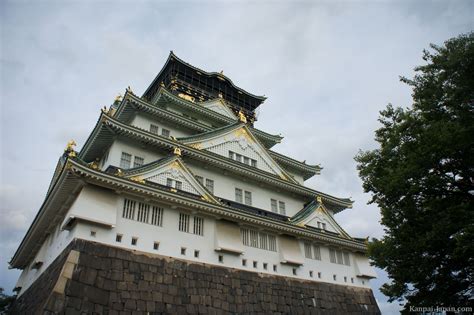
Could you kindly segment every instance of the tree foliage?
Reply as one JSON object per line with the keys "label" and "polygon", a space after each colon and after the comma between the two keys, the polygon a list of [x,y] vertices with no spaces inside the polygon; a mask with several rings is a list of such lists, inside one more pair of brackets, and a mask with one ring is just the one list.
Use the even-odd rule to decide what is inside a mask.
{"label": "tree foliage", "polygon": [[381,222],[385,227],[385,235],[381,240],[373,239],[369,245],[369,254],[375,265],[387,271],[391,282],[383,285],[381,290],[391,300],[406,300],[405,310],[410,306],[465,306],[474,302],[474,162],[474,32],[447,40],[442,47],[431,44],[431,50],[425,50],[423,56],[426,64],[415,68],[416,73],[413,79],[401,77],[401,81],[412,87],[413,105],[407,109],[388,105],[380,114],[381,127],[377,130],[375,138],[380,147],[371,151],[361,152],[355,157],[365,191],[372,194],[371,203],[376,203],[380,208],[382,217]]}

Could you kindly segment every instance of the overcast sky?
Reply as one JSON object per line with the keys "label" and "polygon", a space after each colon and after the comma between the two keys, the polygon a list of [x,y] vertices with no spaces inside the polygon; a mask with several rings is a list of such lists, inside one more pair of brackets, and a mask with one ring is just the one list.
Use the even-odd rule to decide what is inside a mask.
{"label": "overcast sky", "polygon": [[[399,75],[412,76],[414,67],[422,63],[422,50],[432,43],[440,44],[446,39],[474,29],[473,21],[474,7],[472,1],[410,1],[394,2],[382,1],[272,2],[223,2],[65,1],[0,1],[1,35],[1,96],[0,199],[0,285],[11,291],[19,273],[7,270],[7,262],[12,256],[43,200],[57,161],[69,139],[75,139],[79,149],[95,124],[101,107],[111,104],[115,96],[130,85],[135,93],[141,95],[165,62],[170,50],[189,63],[207,71],[223,71],[237,85],[252,93],[269,97],[260,109],[257,127],[271,133],[280,133],[285,137],[275,150],[300,160],[324,166],[322,174],[308,181],[307,186],[341,197],[352,197],[355,206],[335,217],[353,237],[379,237],[383,234],[378,207],[366,204],[370,196],[363,193],[353,158],[360,149],[370,149],[377,146],[373,139],[379,111],[390,102],[400,106],[410,106],[410,89],[399,81]],[[388,278],[379,270],[380,279],[373,281],[373,290],[384,314],[395,314],[398,306],[389,304],[377,288]]]}

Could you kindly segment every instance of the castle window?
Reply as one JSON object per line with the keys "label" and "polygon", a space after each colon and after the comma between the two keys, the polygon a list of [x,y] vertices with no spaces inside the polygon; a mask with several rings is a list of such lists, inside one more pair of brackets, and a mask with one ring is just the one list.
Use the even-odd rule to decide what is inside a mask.
{"label": "castle window", "polygon": [[268,264],[267,263],[263,263],[263,269],[266,270],[268,269]]}
{"label": "castle window", "polygon": [[237,163],[238,162],[242,162],[242,155],[236,153],[235,155]]}
{"label": "castle window", "polygon": [[242,266],[246,266],[247,264],[247,260],[246,259],[242,259]]}
{"label": "castle window", "polygon": [[131,245],[136,246],[138,241],[138,238],[136,237],[132,237],[131,241]]}
{"label": "castle window", "polygon": [[154,206],[152,207],[151,224],[158,226],[162,226],[163,218],[163,208],[157,207],[158,206]]}
{"label": "castle window", "polygon": [[257,261],[253,261],[253,268],[258,268],[258,262]]}
{"label": "castle window", "polygon": [[151,124],[150,125],[150,132],[154,134],[158,134],[159,132],[159,127],[157,125]]}
{"label": "castle window", "polygon": [[137,221],[145,223],[148,223],[149,215],[150,205],[140,202],[138,204]]}
{"label": "castle window", "polygon": [[296,268],[292,268],[292,271],[293,275],[297,275],[297,269]]}
{"label": "castle window", "polygon": [[313,277],[313,271],[309,271],[309,275],[312,279]]}
{"label": "castle window", "polygon": [[304,247],[305,257],[311,259],[317,260],[321,260],[320,247],[309,242],[305,242],[304,245]]}
{"label": "castle window", "polygon": [[154,250],[158,250],[159,248],[159,242],[154,242],[153,247]]}
{"label": "castle window", "polygon": [[354,278],[351,277],[351,283],[354,283]]}
{"label": "castle window", "polygon": [[135,212],[136,202],[132,200],[128,199],[124,199],[124,204],[122,217],[124,218],[133,220],[135,216]]}
{"label": "castle window", "polygon": [[90,236],[92,237],[96,237],[96,231],[91,230],[90,232]]}
{"label": "castle window", "polygon": [[195,258],[199,258],[200,251],[198,250],[194,250],[194,256]]}
{"label": "castle window", "polygon": [[230,159],[234,159],[234,152],[230,151],[229,152],[229,157]]}
{"label": "castle window", "polygon": [[224,258],[223,255],[219,255],[218,258],[219,263],[223,263],[224,262]]}
{"label": "castle window", "polygon": [[286,207],[284,202],[280,201],[279,202],[279,206],[280,214],[285,215],[286,215]]}
{"label": "castle window", "polygon": [[204,223],[204,219],[200,217],[194,217],[193,234],[194,234],[198,235],[203,236]]}
{"label": "castle window", "polygon": [[246,205],[250,205],[251,207],[252,203],[252,196],[251,192],[247,191],[245,191],[245,203]]}
{"label": "castle window", "polygon": [[181,255],[186,255],[186,248],[185,247],[181,247]]}
{"label": "castle window", "polygon": [[235,201],[241,203],[242,203],[243,199],[243,194],[242,189],[236,188],[235,189]]}
{"label": "castle window", "polygon": [[189,232],[189,227],[190,215],[188,214],[180,213],[179,216],[179,231],[186,232],[190,233]]}
{"label": "castle window", "polygon": [[334,279],[332,280],[337,281],[337,277],[334,273],[333,278]]}
{"label": "castle window", "polygon": [[167,178],[166,186],[177,189],[178,190],[182,190],[182,182],[180,181],[174,180],[170,178]]}
{"label": "castle window", "polygon": [[249,229],[245,228],[241,228],[241,232],[242,242],[245,246],[248,246],[276,252],[277,251],[276,246],[276,236],[254,230]]}
{"label": "castle window", "polygon": [[343,256],[341,251],[340,250],[336,250],[337,265],[338,264],[343,264]]}
{"label": "castle window", "polygon": [[326,223],[322,223],[322,229],[325,230],[326,230]]}
{"label": "castle window", "polygon": [[332,263],[336,263],[336,251],[333,249],[329,249],[330,258],[330,262]]}
{"label": "castle window", "polygon": [[210,194],[214,194],[214,181],[210,179],[206,178],[205,186],[209,191],[210,192],[212,193]]}
{"label": "castle window", "polygon": [[350,256],[348,252],[343,252],[343,256],[344,264],[348,266],[350,266]]}
{"label": "castle window", "polygon": [[344,276],[344,282],[347,282],[347,276]]}
{"label": "castle window", "polygon": [[170,135],[170,131],[168,129],[162,128],[162,136],[167,137],[171,136]]}
{"label": "castle window", "polygon": [[244,156],[243,159],[244,164],[245,164],[249,165],[250,163],[250,159],[248,157]]}
{"label": "castle window", "polygon": [[257,160],[251,158],[234,152],[233,151],[229,151],[229,158],[236,161],[253,167],[257,167]]}
{"label": "castle window", "polygon": [[253,167],[257,167],[257,160],[253,159],[251,159],[251,166]]}
{"label": "castle window", "polygon": [[318,277],[320,280],[322,276],[321,272],[318,272]]}
{"label": "castle window", "polygon": [[204,178],[201,176],[196,175],[195,177],[198,182],[202,185],[204,185]]}
{"label": "castle window", "polygon": [[271,211],[277,213],[278,213],[278,211],[277,200],[273,199],[271,199]]}
{"label": "castle window", "polygon": [[277,272],[277,265],[274,264],[273,267],[273,271],[276,272]]}
{"label": "castle window", "polygon": [[124,152],[122,152],[120,163],[120,168],[125,169],[131,168],[130,167],[131,165],[132,155],[128,153]]}
{"label": "castle window", "polygon": [[144,159],[143,157],[135,156],[134,159],[134,167],[138,167],[143,165],[144,163]]}
{"label": "castle window", "polygon": [[122,234],[117,234],[116,237],[116,242],[120,242],[118,243],[122,242]]}

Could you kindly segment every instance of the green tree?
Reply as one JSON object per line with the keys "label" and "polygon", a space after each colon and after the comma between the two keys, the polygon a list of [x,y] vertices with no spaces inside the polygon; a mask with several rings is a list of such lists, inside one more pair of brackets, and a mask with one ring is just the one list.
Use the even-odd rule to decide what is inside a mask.
{"label": "green tree", "polygon": [[392,301],[406,301],[405,310],[412,306],[466,306],[474,303],[474,145],[474,32],[447,40],[443,46],[431,45],[431,50],[425,50],[423,56],[426,64],[415,68],[416,73],[413,79],[401,77],[401,81],[412,87],[413,105],[405,109],[388,105],[380,114],[381,127],[375,132],[379,147],[374,150],[361,152],[355,157],[364,189],[372,195],[371,203],[377,204],[381,211],[381,222],[385,227],[385,233],[382,239],[373,239],[369,244],[369,255],[376,266],[387,271],[391,282],[383,285],[381,291]]}

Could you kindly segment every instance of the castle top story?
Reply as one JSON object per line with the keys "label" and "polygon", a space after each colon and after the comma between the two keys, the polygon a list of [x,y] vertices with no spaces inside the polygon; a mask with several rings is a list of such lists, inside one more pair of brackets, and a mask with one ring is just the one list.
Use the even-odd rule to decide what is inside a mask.
{"label": "castle top story", "polygon": [[160,87],[163,86],[177,95],[181,95],[191,101],[202,102],[218,98],[225,100],[228,105],[236,112],[242,111],[252,123],[255,119],[255,110],[266,100],[266,96],[258,96],[248,92],[238,87],[227,77],[222,72],[208,72],[200,69],[180,59],[171,51],[165,64],[141,98],[152,103]]}

